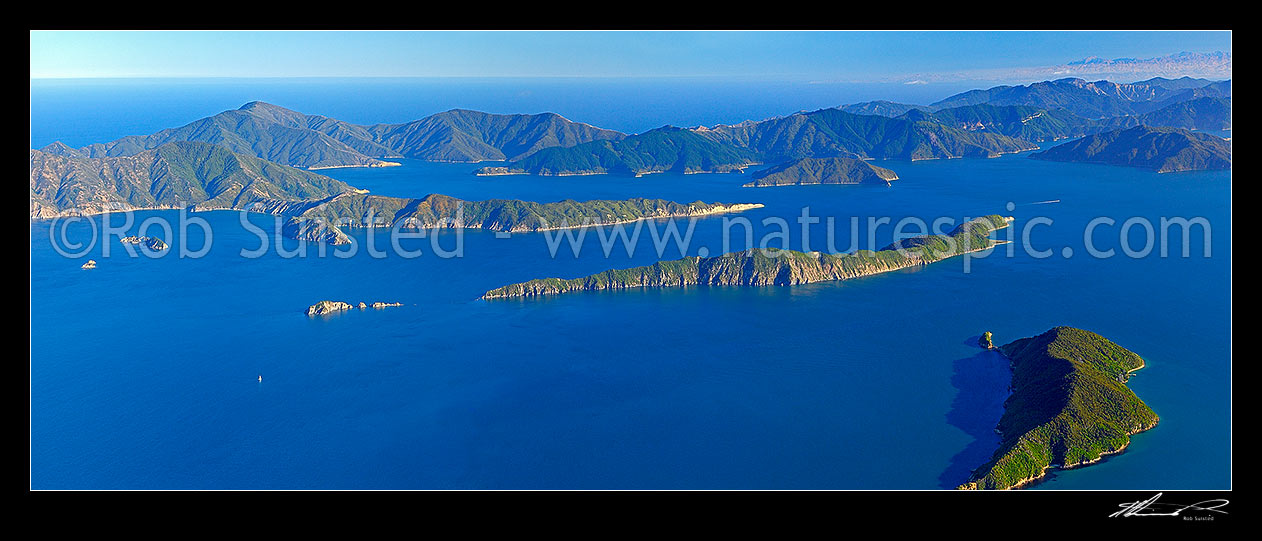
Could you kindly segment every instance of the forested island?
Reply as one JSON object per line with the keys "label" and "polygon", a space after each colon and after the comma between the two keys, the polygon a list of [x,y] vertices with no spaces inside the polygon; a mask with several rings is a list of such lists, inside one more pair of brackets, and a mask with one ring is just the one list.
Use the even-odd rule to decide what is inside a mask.
{"label": "forested island", "polygon": [[899,178],[894,171],[873,165],[863,160],[853,158],[835,157],[833,158],[802,158],[760,171],[751,176],[751,181],[742,186],[747,187],[755,187],[822,184],[858,184],[871,183],[888,185]]}
{"label": "forested island", "polygon": [[481,201],[467,201],[439,194],[413,199],[360,194],[345,194],[312,207],[301,214],[289,217],[281,232],[292,238],[340,244],[351,242],[340,228],[367,227],[414,229],[464,228],[511,232],[539,231],[625,223],[645,219],[691,217],[743,211],[762,207],[762,204],[733,204],[696,202],[685,204],[659,199],[636,198],[624,200],[563,201],[548,203],[501,199]]}
{"label": "forested island", "polygon": [[1020,339],[999,347],[1000,352],[1008,358],[1012,369],[1011,394],[1004,404],[1005,411],[996,428],[1002,439],[991,460],[975,470],[958,489],[1011,489],[1038,480],[1052,467],[1070,468],[1095,463],[1106,455],[1119,452],[1130,443],[1130,435],[1155,427],[1159,417],[1125,385],[1132,372],[1145,366],[1141,357],[1093,332],[1070,327],[1057,327],[1034,337]]}
{"label": "forested island", "polygon": [[856,278],[931,263],[955,256],[987,249],[1001,242],[989,238],[990,232],[1007,227],[1013,219],[994,214],[963,222],[947,235],[927,235],[914,237],[891,244],[877,251],[863,250],[845,254],[755,249],[704,258],[693,256],[627,269],[614,269],[582,278],[569,279],[551,278],[537,279],[493,289],[482,295],[483,299],[548,295],[579,291],[611,290],[652,287],[684,287],[694,285],[785,286]]}
{"label": "forested island", "polygon": [[1231,130],[1231,81],[1214,81],[1193,78],[1167,79],[1158,77],[1134,83],[1119,83],[1068,78],[1014,86],[1001,86],[964,92],[928,105],[917,105],[878,101],[844,105],[841,110],[852,113],[929,121],[968,131],[996,133],[1031,142],[1047,142],[1136,126],[1168,127],[1201,130]]}

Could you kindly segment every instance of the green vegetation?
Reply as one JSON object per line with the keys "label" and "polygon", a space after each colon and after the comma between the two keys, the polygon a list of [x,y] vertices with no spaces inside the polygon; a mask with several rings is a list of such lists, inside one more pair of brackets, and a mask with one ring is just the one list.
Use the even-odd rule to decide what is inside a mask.
{"label": "green vegetation", "polygon": [[745,148],[730,144],[706,132],[670,127],[664,127],[616,141],[595,141],[567,148],[555,147],[544,149],[524,159],[508,164],[502,171],[480,170],[481,174],[515,174],[560,175],[602,174],[610,173],[636,175],[668,171],[684,173],[709,172],[728,172],[740,170],[758,161],[755,153]]}
{"label": "green vegetation", "polygon": [[888,169],[872,165],[865,161],[852,158],[833,157],[835,158],[803,158],[763,170],[751,176],[752,181],[743,186],[750,187],[819,184],[844,184],[877,183],[888,185],[890,181],[899,179],[896,173]]}
{"label": "green vegetation", "polygon": [[959,489],[1009,489],[1040,478],[1048,467],[1071,467],[1093,463],[1105,455],[1122,451],[1129,443],[1131,435],[1157,425],[1158,417],[1125,384],[1131,372],[1145,366],[1142,358],[1095,333],[1070,327],[1057,327],[1038,336],[1020,339],[999,348],[1011,361],[1013,394],[1005,401],[1005,411],[997,428],[1003,440],[991,460],[977,469]]}
{"label": "green vegetation", "polygon": [[692,172],[730,172],[758,162],[778,162],[810,157],[823,158],[831,157],[917,160],[924,159],[962,157],[991,157],[1035,148],[1033,144],[996,133],[971,132],[947,126],[928,120],[921,121],[849,113],[838,109],[823,109],[764,121],[695,129],[664,127],[618,141],[599,141],[566,148],[548,148],[501,168],[480,170],[480,174],[520,174],[567,175],[618,173],[635,175],[659,171]]}
{"label": "green vegetation", "polygon": [[1218,97],[1202,97],[1176,103],[1142,115],[1107,119],[1092,123],[1098,126],[1097,131],[1138,126],[1169,127],[1197,130],[1222,130],[1231,128],[1231,99]]}
{"label": "green vegetation", "polygon": [[553,147],[566,148],[592,141],[619,140],[626,136],[621,133],[567,120],[555,113],[503,115],[456,109],[400,125],[379,125],[368,128],[373,140],[387,147],[400,156],[431,161],[464,162],[519,160],[542,149]]}
{"label": "green vegetation", "polygon": [[759,154],[764,162],[775,162],[806,157],[849,157],[910,160],[961,157],[990,157],[1034,148],[1033,144],[999,134],[967,131],[926,120],[853,114],[837,109],[822,109],[817,111],[733,126],[720,126],[709,131],[724,137],[733,144],[747,147]]}
{"label": "green vegetation", "polygon": [[467,201],[435,193],[418,199],[399,198],[360,194],[346,194],[315,206],[290,219],[285,228],[286,235],[296,238],[341,244],[349,241],[338,227],[398,227],[408,229],[453,228],[470,228],[517,232],[580,227],[590,225],[621,223],[643,219],[694,216],[728,212],[737,212],[762,206],[757,204],[740,204],[706,203],[701,201],[685,204],[658,199],[596,200],[582,202],[571,200],[548,203],[500,199],[481,201]]}
{"label": "green vegetation", "polygon": [[159,251],[167,249],[168,245],[162,240],[158,238],[145,236],[128,236],[120,238],[120,242],[125,244],[142,245],[150,250]]}
{"label": "green vegetation", "polygon": [[[364,132],[361,128],[325,117],[307,115],[261,102],[253,102],[240,108],[198,120],[181,127],[163,130],[147,136],[128,136],[109,143],[97,143],[77,150],[55,143],[44,148],[46,152],[79,158],[97,158],[130,156],[174,142],[199,142],[219,145],[233,152],[296,167],[360,166],[383,165],[381,158],[393,154],[386,148],[363,139]],[[315,130],[311,126],[318,126],[325,131]]]}
{"label": "green vegetation", "polygon": [[573,279],[543,278],[506,286],[489,291],[482,298],[520,297],[582,291],[647,287],[678,287],[697,285],[785,286],[835,280],[845,280],[918,265],[924,265],[957,255],[987,249],[997,243],[988,237],[991,232],[1008,226],[1011,219],[996,215],[990,215],[965,222],[946,235],[932,235],[916,237],[892,244],[878,251],[862,250],[847,254],[806,253],[790,250],[767,250],[753,249],[706,258],[690,257],[627,269],[614,269],[586,277]]}
{"label": "green vegetation", "polygon": [[990,331],[985,331],[979,338],[978,342],[980,347],[987,349],[993,349],[994,347],[992,340],[993,336]]}
{"label": "green vegetation", "polygon": [[179,208],[194,205],[201,209],[248,209],[258,205],[273,211],[301,206],[306,202],[330,197],[355,190],[343,182],[324,176],[232,152],[220,146],[194,142],[174,142],[132,156],[96,158],[75,158],[45,153],[37,150],[30,150],[31,217],[50,217],[62,214],[93,214],[106,211],[145,208]]}
{"label": "green vegetation", "polygon": [[1031,155],[1032,158],[1057,161],[1096,163],[1146,168],[1158,172],[1172,172],[1202,170],[1219,170],[1231,168],[1231,144],[1221,137],[1174,128],[1159,128],[1138,126],[1092,135]]}
{"label": "green vegetation", "polygon": [[1063,79],[1013,87],[969,91],[928,106],[876,101],[709,129],[663,128],[632,136],[571,121],[553,113],[505,115],[455,109],[403,124],[358,125],[318,115],[309,115],[259,101],[178,127],[75,149],[56,141],[40,151],[70,158],[130,157],[174,142],[201,142],[219,145],[235,153],[302,168],[397,166],[386,159],[402,157],[445,162],[509,161],[507,168],[483,174],[642,174],[661,171],[718,172],[740,170],[750,164],[787,161],[807,157],[846,157],[911,160],[956,157],[990,157],[1034,148],[1029,141],[1047,141],[1139,125],[1210,129],[1230,128],[1230,81],[1213,83],[1199,79],[1153,80],[1130,84]]}
{"label": "green vegetation", "polygon": [[490,160],[518,159],[542,148],[553,146],[570,146],[594,140],[623,138],[623,134],[569,121],[552,113],[536,115],[499,115],[463,110],[453,110],[404,124],[357,125],[318,115],[307,115],[271,104],[257,101],[186,125],[144,136],[130,136],[108,143],[98,143],[76,150],[58,142],[40,149],[47,153],[76,158],[95,158],[130,156],[173,142],[201,142],[218,144],[235,153],[249,155],[292,166],[308,168],[397,165],[382,158],[406,157],[432,161],[471,162]]}
{"label": "green vegetation", "polygon": [[929,113],[913,110],[900,118],[927,119],[946,125],[970,131],[986,131],[1034,142],[1051,141],[1135,126],[1169,127],[1207,130],[1229,129],[1231,125],[1231,98],[1202,97],[1171,104],[1149,113],[1098,119],[1092,119],[1074,114],[1064,109],[1046,109],[1025,105],[995,105],[987,103],[949,108]]}
{"label": "green vegetation", "polygon": [[897,117],[913,110],[929,111],[928,106],[901,103],[884,100],[876,100],[874,101],[845,105],[838,108],[848,113],[863,115],[874,115],[890,117]]}
{"label": "green vegetation", "polygon": [[515,200],[466,201],[438,194],[416,199],[370,195],[332,178],[238,154],[208,143],[176,142],[127,157],[73,158],[31,150],[31,218],[46,218],[64,214],[91,214],[114,210],[193,207],[199,210],[222,209],[244,210],[288,216],[281,233],[292,238],[337,244],[351,242],[340,227],[386,227],[425,228],[444,227],[479,228],[500,231],[533,231],[627,222],[642,219],[694,216],[748,210],[761,204],[681,203],[658,199],[598,200],[581,202],[573,200],[545,203]]}

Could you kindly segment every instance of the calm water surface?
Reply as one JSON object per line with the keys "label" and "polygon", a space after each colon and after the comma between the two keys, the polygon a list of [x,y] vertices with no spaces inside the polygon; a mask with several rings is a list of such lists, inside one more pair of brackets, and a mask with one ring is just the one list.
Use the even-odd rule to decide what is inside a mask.
{"label": "calm water surface", "polygon": [[[282,257],[272,236],[264,257],[241,257],[260,246],[257,228],[274,235],[274,219],[226,211],[192,214],[211,225],[211,250],[202,258],[179,258],[180,238],[162,258],[130,257],[116,239],[72,258],[53,250],[54,223],[31,224],[31,482],[33,488],[756,488],[933,489],[954,487],[992,454],[1009,372],[1003,360],[974,346],[977,335],[989,329],[999,344],[1065,324],[1096,331],[1147,359],[1129,385],[1162,417],[1159,427],[1135,437],[1128,451],[1091,467],[1059,473],[1036,488],[1139,489],[1230,489],[1231,225],[1229,171],[1161,175],[1120,167],[1040,162],[1023,154],[991,159],[880,163],[901,175],[891,187],[841,186],[741,188],[742,174],[567,177],[474,177],[472,165],[407,162],[397,169],[330,169],[324,173],[375,193],[407,197],[439,193],[470,199],[515,198],[539,201],[634,197],[764,203],[746,214],[758,238],[787,219],[790,248],[831,249],[824,220],[804,236],[796,219],[807,206],[812,216],[834,219],[833,248],[850,250],[851,217],[860,217],[861,249],[891,241],[894,226],[866,227],[868,217],[955,219],[993,213],[1015,215],[1014,236],[1039,217],[1051,219],[1030,229],[1031,244],[1050,258],[998,249],[965,265],[962,258],[858,280],[783,288],[702,287],[570,294],[544,299],[480,301],[484,290],[545,275],[567,278],[659,260],[651,241],[630,253],[618,244],[607,259],[592,231],[577,258],[567,247],[551,258],[545,234],[442,233],[437,242],[448,250],[463,242],[464,257],[438,258],[428,238],[402,241],[422,256],[372,258],[363,245],[390,248],[386,234],[352,231],[360,250],[352,257]],[[1126,258],[1119,242],[1121,223],[1130,217],[1204,217],[1213,225],[1209,258],[1195,229],[1189,258],[1159,256]],[[401,307],[308,319],[304,307],[323,299],[403,302]],[[696,220],[686,254],[723,252],[723,217]],[[1117,220],[1095,230],[1094,245],[1117,253],[1101,260],[1085,254],[1084,226],[1099,215]],[[180,211],[135,212],[129,234],[154,215],[178,222]],[[68,240],[89,242],[93,229],[83,220],[65,228]],[[207,240],[195,226],[187,247],[196,250]],[[1132,246],[1142,247],[1142,227],[1131,229]],[[678,258],[682,251],[673,244],[659,258]],[[93,272],[78,269],[88,257],[99,263]]]}

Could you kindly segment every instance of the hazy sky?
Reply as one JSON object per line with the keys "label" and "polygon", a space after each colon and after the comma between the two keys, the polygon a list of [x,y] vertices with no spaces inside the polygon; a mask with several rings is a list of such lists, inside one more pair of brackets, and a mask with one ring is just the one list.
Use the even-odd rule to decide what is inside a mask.
{"label": "hazy sky", "polygon": [[352,77],[375,76],[420,77],[651,77],[710,76],[784,80],[854,81],[893,81],[989,70],[987,77],[1003,79],[1008,70],[1060,65],[1087,57],[1147,59],[1183,52],[1231,52],[1231,32],[838,32],[715,31],[711,32],[567,31],[437,31],[269,32],[247,31],[31,31],[31,78],[96,77]]}

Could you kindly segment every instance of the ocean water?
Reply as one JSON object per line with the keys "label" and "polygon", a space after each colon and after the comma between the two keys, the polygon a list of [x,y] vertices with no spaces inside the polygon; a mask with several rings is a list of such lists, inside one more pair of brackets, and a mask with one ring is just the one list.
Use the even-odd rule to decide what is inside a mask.
{"label": "ocean water", "polygon": [[688,126],[736,123],[878,99],[926,104],[971,88],[962,82],[909,85],[897,83],[837,83],[824,81],[770,82],[721,78],[624,79],[506,78],[246,79],[221,78],[215,79],[44,79],[31,81],[31,146],[36,149],[58,140],[75,147],[179,126],[259,99],[305,113],[323,115],[358,124],[404,123],[456,107],[503,114],[554,112],[579,122],[635,134],[665,125]]}
{"label": "ocean water", "polygon": [[[649,231],[666,231],[669,221],[642,222],[644,240],[629,253],[620,242],[605,257],[598,234],[590,229],[576,258],[565,239],[553,257],[548,234],[439,233],[438,249],[463,248],[463,257],[440,257],[433,237],[401,241],[417,258],[393,252],[387,233],[353,230],[357,253],[344,259],[308,246],[306,257],[284,257],[277,248],[274,217],[225,211],[188,214],[210,225],[210,251],[202,258],[179,258],[179,251],[203,247],[207,235],[194,225],[188,238],[167,234],[171,248],[162,258],[131,257],[116,239],[100,242],[103,221],[133,235],[149,217],[179,223],[181,211],[140,212],[73,223],[31,222],[31,484],[33,488],[386,489],[658,489],[951,489],[993,453],[1009,373],[1002,359],[975,347],[976,335],[991,330],[1000,344],[1065,324],[1093,330],[1142,355],[1148,363],[1129,386],[1162,417],[1157,428],[1136,436],[1127,451],[1087,468],[1058,472],[1035,489],[1223,489],[1231,487],[1231,173],[1161,174],[1110,166],[1041,162],[1020,153],[999,158],[880,163],[901,175],[893,185],[742,188],[743,174],[564,177],[475,177],[476,165],[409,162],[395,169],[326,169],[325,173],[378,194],[406,196],[440,193],[469,199],[516,198],[539,201],[634,197],[764,203],[763,209],[693,221],[689,242],[656,250]],[[1050,257],[999,247],[984,255],[845,282],[766,288],[704,287],[578,293],[538,299],[478,300],[490,288],[537,277],[570,277],[724,249],[725,220],[746,218],[757,240],[787,223],[788,248],[845,251],[855,231],[861,248],[878,248],[894,238],[893,224],[906,217],[960,219],[991,213],[1013,215],[1016,223],[996,238],[1029,232],[1029,244]],[[1132,218],[1204,217],[1213,227],[1208,248],[1194,228],[1187,258],[1175,238],[1169,257],[1122,255],[1122,223]],[[308,319],[304,307],[323,299],[403,302],[405,306]],[[1096,228],[1091,242],[1115,257],[1087,256],[1083,229],[1098,216],[1115,220]],[[796,220],[806,206],[820,221],[804,233]],[[82,242],[86,253],[67,257],[54,248]],[[1129,228],[1130,247],[1143,246],[1143,226]],[[269,237],[262,257],[243,257],[262,243],[258,230]],[[298,242],[280,238],[281,249],[298,250]],[[89,257],[99,262],[95,271],[78,268]],[[725,249],[746,248],[741,233]],[[872,217],[889,217],[891,223],[868,227]],[[368,243],[388,254],[373,258]]]}

